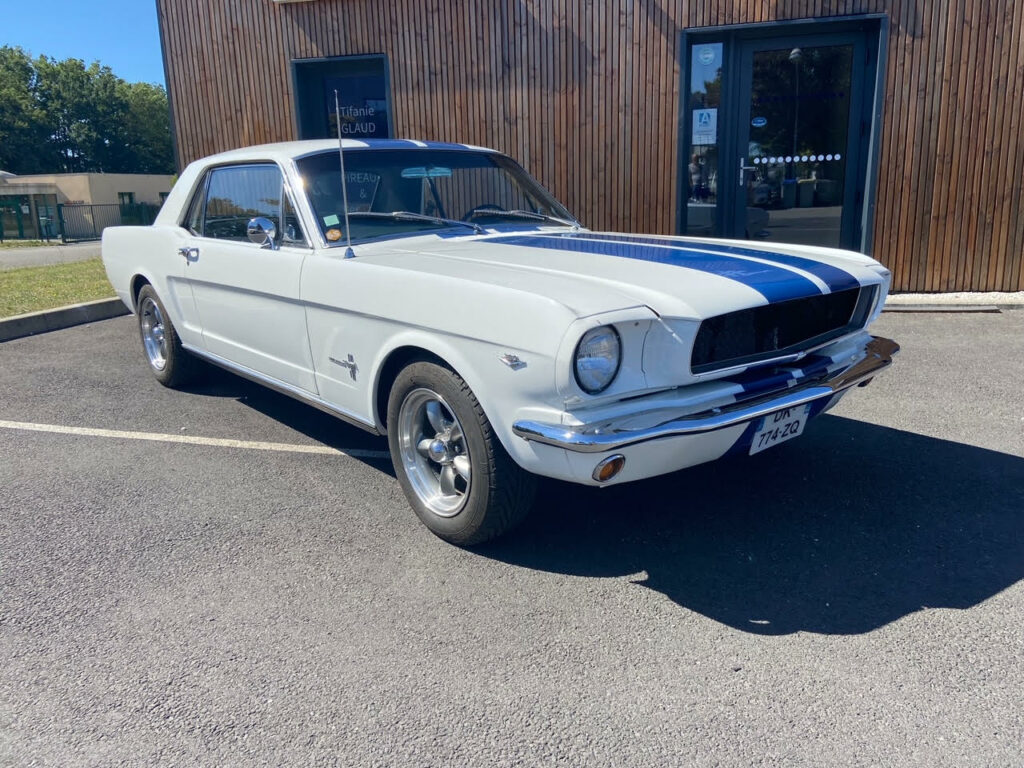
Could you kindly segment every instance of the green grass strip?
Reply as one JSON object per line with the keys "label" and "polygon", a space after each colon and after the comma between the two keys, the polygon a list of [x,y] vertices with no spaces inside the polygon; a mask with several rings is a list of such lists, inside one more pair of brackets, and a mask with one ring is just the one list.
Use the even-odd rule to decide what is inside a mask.
{"label": "green grass strip", "polygon": [[0,249],[9,249],[28,248],[46,246],[59,246],[60,240],[41,241],[43,240],[5,240],[0,242]]}
{"label": "green grass strip", "polygon": [[31,267],[0,271],[0,318],[111,297],[115,295],[112,287],[108,281],[100,258],[90,260],[49,266]]}

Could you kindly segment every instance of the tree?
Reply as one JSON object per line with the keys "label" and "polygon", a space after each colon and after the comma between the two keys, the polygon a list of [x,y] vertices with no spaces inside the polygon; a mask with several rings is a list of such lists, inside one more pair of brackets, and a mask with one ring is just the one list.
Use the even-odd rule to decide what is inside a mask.
{"label": "tree", "polygon": [[123,91],[123,97],[127,105],[128,120],[125,126],[126,144],[132,158],[132,165],[141,173],[167,173],[174,165],[170,132],[168,100],[165,90],[160,86],[147,83],[136,83],[130,84],[122,82],[120,87]]}
{"label": "tree", "polygon": [[45,115],[36,95],[38,78],[30,58],[22,49],[0,46],[0,169],[16,173],[30,173],[43,172],[56,168],[57,159],[47,145],[49,134]]}
{"label": "tree", "polygon": [[59,61],[43,56],[33,60],[20,48],[2,47],[0,51],[0,168],[16,173],[51,172],[89,172],[172,173],[173,165],[167,95],[162,87],[144,83],[127,83],[97,61],[87,66],[80,60],[71,58]]}

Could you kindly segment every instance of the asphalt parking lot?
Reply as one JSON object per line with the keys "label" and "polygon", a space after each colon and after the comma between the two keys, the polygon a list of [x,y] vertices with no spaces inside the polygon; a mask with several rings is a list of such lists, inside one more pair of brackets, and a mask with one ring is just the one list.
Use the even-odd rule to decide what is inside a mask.
{"label": "asphalt parking lot", "polygon": [[461,551],[432,537],[409,510],[385,457],[386,443],[223,372],[188,394],[162,389],[145,369],[132,317],[121,318],[0,344],[0,763],[6,765],[803,765],[1021,766],[1024,755],[1024,310],[994,315],[886,314],[874,329],[905,348],[893,370],[813,424],[801,438],[758,455],[604,491],[544,482],[534,515],[514,536],[479,551]]}

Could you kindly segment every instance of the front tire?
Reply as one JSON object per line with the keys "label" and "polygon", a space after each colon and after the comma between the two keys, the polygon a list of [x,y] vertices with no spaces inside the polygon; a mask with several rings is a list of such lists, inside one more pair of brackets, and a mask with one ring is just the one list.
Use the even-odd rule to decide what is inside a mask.
{"label": "front tire", "polygon": [[419,519],[437,536],[459,546],[477,545],[508,532],[524,518],[532,505],[536,482],[535,477],[518,466],[505,451],[473,393],[457,373],[434,363],[423,361],[410,364],[398,374],[390,392],[387,418],[389,447],[399,483]]}
{"label": "front tire", "polygon": [[183,348],[177,333],[164,306],[152,286],[147,284],[139,292],[136,304],[139,329],[145,355],[151,371],[160,383],[170,388],[179,388],[194,378],[198,361]]}

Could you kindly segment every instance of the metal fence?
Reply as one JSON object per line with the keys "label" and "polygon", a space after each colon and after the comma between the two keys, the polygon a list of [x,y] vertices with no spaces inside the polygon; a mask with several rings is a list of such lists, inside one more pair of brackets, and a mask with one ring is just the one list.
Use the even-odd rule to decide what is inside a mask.
{"label": "metal fence", "polygon": [[152,224],[159,210],[159,206],[142,203],[134,204],[63,204],[57,206],[57,211],[61,237],[64,242],[82,241],[99,239],[105,227],[127,225],[147,225]]}

